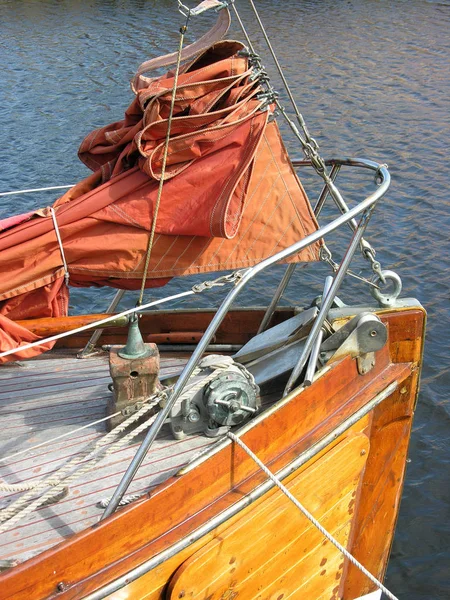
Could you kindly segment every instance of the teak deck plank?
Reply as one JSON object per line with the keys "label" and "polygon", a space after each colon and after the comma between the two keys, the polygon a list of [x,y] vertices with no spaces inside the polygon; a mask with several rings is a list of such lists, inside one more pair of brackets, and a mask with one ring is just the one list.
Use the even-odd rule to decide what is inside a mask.
{"label": "teak deck plank", "polygon": [[[107,385],[110,381],[107,355],[85,360],[63,357],[22,362],[0,368],[0,415],[3,423],[0,432],[1,457],[29,448],[105,416],[108,397]],[[97,522],[102,511],[97,505],[98,501],[111,495],[140,443],[140,439],[99,463],[95,470],[84,475],[82,481],[71,484],[69,495],[55,504],[41,509],[0,536],[0,559],[26,560]],[[0,464],[0,478],[10,483],[34,481],[56,472],[66,462],[85,448],[87,444],[105,434],[105,423],[100,423],[82,431],[27,452]],[[174,440],[165,427],[130,488],[130,493],[142,493],[152,489],[186,464],[193,455],[215,441],[197,435],[182,442]],[[161,359],[161,374],[177,371],[184,366],[187,354],[179,358],[170,356]],[[0,507],[6,506],[19,497],[20,493],[1,492]]]}

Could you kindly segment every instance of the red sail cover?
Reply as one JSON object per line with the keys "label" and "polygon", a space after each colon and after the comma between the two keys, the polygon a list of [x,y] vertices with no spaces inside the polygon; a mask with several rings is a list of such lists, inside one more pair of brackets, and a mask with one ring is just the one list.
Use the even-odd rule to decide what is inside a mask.
{"label": "red sail cover", "polygon": [[[248,267],[303,238],[318,228],[308,200],[287,156],[276,122],[268,122],[269,113],[257,96],[261,91],[240,43],[221,41],[206,50],[181,68],[177,87],[165,177],[146,287],[163,285],[174,276]],[[79,157],[94,173],[55,202],[54,209],[70,276],[72,286],[110,286],[125,289],[138,289],[141,283],[149,234],[153,221],[174,80],[174,72],[155,78],[143,77],[141,68],[133,83],[135,97],[122,120],[93,132],[81,144]],[[49,208],[0,226],[0,257],[2,273],[0,284],[0,350],[4,351],[37,338],[13,320],[68,314],[68,291],[65,284],[62,254]],[[317,260],[319,243],[291,259],[297,261]],[[48,348],[48,344],[26,351],[19,351],[3,360],[29,357]]]}

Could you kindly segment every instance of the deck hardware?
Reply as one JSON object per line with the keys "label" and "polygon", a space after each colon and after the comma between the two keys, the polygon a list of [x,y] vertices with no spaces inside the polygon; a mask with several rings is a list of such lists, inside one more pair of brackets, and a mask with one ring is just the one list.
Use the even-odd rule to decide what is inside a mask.
{"label": "deck hardware", "polygon": [[[125,347],[117,346],[112,346],[110,350],[110,373],[113,381],[112,388],[113,396],[108,400],[107,414],[113,415],[108,423],[109,427],[113,428],[139,409],[147,398],[157,391],[159,384],[158,376],[159,372],[159,353],[156,345],[151,343],[144,343],[139,330],[138,319],[135,315],[130,321],[127,343]],[[114,414],[120,411],[119,415]]]}
{"label": "deck hardware", "polygon": [[[77,358],[81,359],[89,357],[96,353],[95,348],[96,344],[101,336],[103,329],[96,329],[88,341],[82,351],[77,354]],[[112,314],[115,310],[125,294],[125,290],[118,290],[109,305],[106,311],[107,314]]]}
{"label": "deck hardware", "polygon": [[391,293],[383,293],[379,288],[371,288],[371,292],[374,297],[382,308],[395,306],[396,301],[402,290],[402,281],[398,274],[391,270],[385,270],[378,276],[379,282],[383,283],[387,282],[391,282],[393,286]]}
{"label": "deck hardware", "polygon": [[211,355],[204,358],[200,363],[201,369],[191,380],[190,389],[188,385],[187,391],[192,390],[191,394],[187,393],[174,405],[170,414],[170,420],[173,436],[177,439],[182,439],[189,435],[202,432],[209,437],[216,437],[227,432],[233,426],[242,424],[252,416],[257,413],[260,407],[259,390],[252,375],[244,366],[237,363],[230,357]]}
{"label": "deck hardware", "polygon": [[[327,224],[286,249],[280,251],[251,268],[247,269],[240,280],[236,282],[220,306],[186,365],[183,371],[175,384],[167,403],[157,416],[128,467],[114,493],[110,503],[100,519],[105,519],[114,513],[121,499],[126,492],[131,482],[155,439],[170,413],[173,407],[182,394],[187,383],[213,337],[235,299],[250,280],[269,266],[296,254],[301,250],[330,233],[359,214],[363,214],[363,223],[367,222],[367,212],[374,208],[379,199],[387,192],[390,184],[390,174],[383,166],[380,170],[384,182],[375,191],[347,213],[341,215],[332,222]],[[379,169],[379,164],[365,159],[334,159],[326,164],[342,164],[374,170]],[[341,263],[342,271],[346,270],[350,261],[345,257]],[[305,363],[314,339],[311,339],[306,358]],[[310,337],[314,338],[317,332],[311,331]],[[306,160],[305,165],[311,164]],[[360,240],[358,235],[357,244]],[[321,328],[321,323],[317,329]]]}
{"label": "deck hardware", "polygon": [[[323,327],[319,332],[317,336],[311,351],[307,368],[304,381],[304,385],[309,386],[312,382],[317,365],[320,348],[323,338],[325,331]],[[333,279],[331,276],[327,276],[325,280],[322,297],[322,300],[324,300],[329,292],[333,281]]]}
{"label": "deck hardware", "polygon": [[251,362],[275,350],[304,337],[308,334],[315,319],[318,313],[317,307],[311,307],[301,312],[297,315],[289,319],[258,334],[243,346],[233,357],[241,363],[247,365]]}
{"label": "deck hardware", "polygon": [[[84,600],[104,600],[111,594],[119,590],[160,565],[174,555],[188,547],[205,535],[235,515],[241,510],[256,501],[276,485],[268,478],[266,481],[198,528],[193,532],[128,572],[86,596]],[[398,383],[394,381],[350,417],[344,421],[330,433],[317,442],[307,450],[303,452],[289,464],[277,472],[277,478],[283,480],[319,453],[331,442],[336,439],[393,393],[398,388]],[[224,447],[232,443],[228,437],[220,441],[176,474],[180,476],[188,472]],[[245,432],[247,426],[239,430],[239,437]]]}
{"label": "deck hardware", "polygon": [[118,350],[118,355],[122,358],[132,360],[149,356],[154,355],[154,345],[144,344],[144,342],[139,328],[138,317],[134,314],[130,319],[127,342],[125,347]]}
{"label": "deck hardware", "polygon": [[335,361],[343,356],[348,355],[357,358],[357,366],[360,374],[365,374],[371,370],[375,365],[375,352],[383,347],[387,340],[387,330],[385,326],[376,315],[369,313],[361,313],[353,318],[349,321],[335,333],[322,343],[320,350],[320,359],[323,364],[331,360]]}
{"label": "deck hardware", "polygon": [[358,372],[360,375],[364,375],[369,372],[373,369],[376,363],[375,354],[374,352],[370,352],[361,355],[356,358]]}
{"label": "deck hardware", "polygon": [[[323,299],[319,313],[314,323],[298,360],[290,376],[283,395],[286,395],[293,389],[303,370],[308,360],[317,336],[322,328],[331,307],[353,257],[355,252],[361,241],[375,206],[373,205],[363,212],[359,224],[352,237],[351,241],[339,267],[335,274],[330,288],[327,294]],[[351,210],[347,215],[351,215]]]}

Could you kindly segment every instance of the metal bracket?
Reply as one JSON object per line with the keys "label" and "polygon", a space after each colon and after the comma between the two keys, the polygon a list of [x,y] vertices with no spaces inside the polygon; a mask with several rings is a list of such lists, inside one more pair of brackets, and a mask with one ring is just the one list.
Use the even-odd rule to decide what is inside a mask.
{"label": "metal bracket", "polygon": [[387,328],[376,315],[369,313],[362,313],[349,321],[335,333],[322,343],[320,350],[320,359],[323,364],[331,361],[333,362],[344,356],[349,355],[357,359],[358,363],[358,370],[360,374],[364,374],[370,371],[375,365],[375,352],[382,348],[385,344],[387,340]]}
{"label": "metal bracket", "polygon": [[371,288],[371,294],[378,302],[381,308],[394,307],[402,289],[402,282],[400,276],[392,270],[383,270],[377,278],[379,285],[390,281],[393,285],[393,290],[389,293],[383,293],[380,288],[375,287]]}

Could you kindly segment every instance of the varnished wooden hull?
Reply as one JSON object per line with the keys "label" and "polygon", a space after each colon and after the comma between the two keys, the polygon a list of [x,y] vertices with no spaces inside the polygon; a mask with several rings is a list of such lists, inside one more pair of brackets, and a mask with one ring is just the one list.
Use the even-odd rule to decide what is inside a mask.
{"label": "varnished wooden hull", "polygon": [[[0,598],[16,600],[53,597],[64,598],[160,599],[164,598],[229,599],[343,598],[350,600],[374,589],[373,585],[332,546],[279,491],[270,490],[219,525],[215,520],[262,485],[267,479],[246,453],[230,443],[191,469],[159,486],[144,500],[119,511],[116,515],[4,574],[0,579]],[[377,354],[375,368],[365,375],[359,375],[356,362],[348,357],[332,365],[311,387],[293,392],[248,429],[241,438],[274,473],[305,457],[305,461],[283,480],[290,490],[375,576],[383,579],[395,527],[404,477],[406,457],[417,392],[425,316],[423,310],[414,308],[387,312],[381,315],[389,330],[389,344]],[[392,385],[395,390],[378,405],[352,424],[352,416]],[[235,334],[222,334],[227,343],[243,342],[242,326],[234,319]],[[321,449],[315,445],[347,423],[347,429]],[[208,523],[215,525],[209,532]]]}

